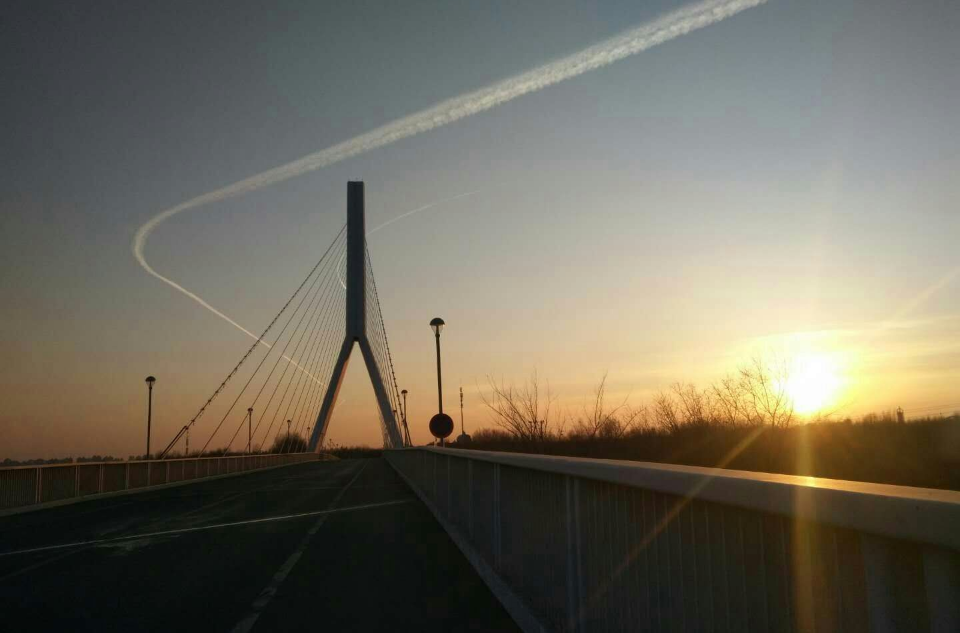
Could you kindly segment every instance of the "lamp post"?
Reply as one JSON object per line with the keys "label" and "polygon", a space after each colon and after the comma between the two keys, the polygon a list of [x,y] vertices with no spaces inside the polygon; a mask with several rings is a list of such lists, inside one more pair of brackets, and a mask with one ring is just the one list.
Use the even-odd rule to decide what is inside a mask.
{"label": "lamp post", "polygon": [[440,341],[440,334],[445,324],[442,318],[437,317],[431,320],[430,325],[435,333],[436,345],[437,367],[438,395],[438,405],[439,413],[443,413],[442,402],[442,389],[441,366]]}
{"label": "lamp post", "polygon": [[440,445],[443,446],[443,440],[450,435],[453,429],[453,420],[447,415],[443,413],[442,402],[441,356],[440,355],[440,333],[445,323],[441,318],[437,317],[432,320],[430,324],[434,331],[436,339],[437,365],[438,395],[438,404],[439,412],[431,420],[429,425],[431,432],[436,438],[440,440]]}
{"label": "lamp post", "polygon": [[145,459],[149,459],[150,453],[151,421],[152,423],[152,392],[153,386],[156,381],[155,377],[151,375],[146,378],[145,381],[148,386],[148,406],[147,429],[146,454]]}

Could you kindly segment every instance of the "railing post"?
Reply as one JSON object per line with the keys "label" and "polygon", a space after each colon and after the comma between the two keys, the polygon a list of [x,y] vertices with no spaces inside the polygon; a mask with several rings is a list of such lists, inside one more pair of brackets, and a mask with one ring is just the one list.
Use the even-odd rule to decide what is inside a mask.
{"label": "railing post", "polygon": [[103,492],[104,463],[99,464],[98,483],[98,494],[102,494]]}
{"label": "railing post", "polygon": [[37,504],[41,503],[42,495],[42,466],[38,466],[37,469],[36,499]]}
{"label": "railing post", "polygon": [[579,501],[579,485],[578,480],[568,475],[564,475],[565,491],[566,529],[567,605],[568,615],[567,619],[569,630],[574,631],[581,629],[580,614],[580,558]]}
{"label": "railing post", "polygon": [[79,463],[74,465],[75,474],[74,491],[73,497],[79,497],[79,472],[80,468]]}
{"label": "railing post", "polygon": [[923,553],[924,584],[926,589],[927,606],[931,632],[942,633],[960,631],[960,602],[957,598],[957,589],[960,585],[960,556],[942,548],[925,547]]}
{"label": "railing post", "polygon": [[125,473],[124,490],[128,490],[129,488],[130,461],[127,461],[125,465]]}
{"label": "railing post", "polygon": [[467,485],[468,491],[468,533],[472,541],[474,537],[473,516],[473,459],[467,459],[468,479]]}
{"label": "railing post", "polygon": [[500,463],[494,464],[494,506],[493,511],[494,545],[494,564],[497,571],[501,571],[501,559],[502,555],[501,544],[501,509],[500,490],[501,470]]}
{"label": "railing post", "polygon": [[170,481],[170,468],[171,464],[168,460],[165,465],[165,478],[164,483],[169,483]]}
{"label": "railing post", "polygon": [[923,603],[929,600],[929,594],[923,596],[924,570],[919,567],[925,567],[922,555],[914,556],[909,545],[873,535],[863,534],[860,539],[866,583],[869,630],[880,633],[917,630],[926,627],[926,623],[917,624],[927,610]]}

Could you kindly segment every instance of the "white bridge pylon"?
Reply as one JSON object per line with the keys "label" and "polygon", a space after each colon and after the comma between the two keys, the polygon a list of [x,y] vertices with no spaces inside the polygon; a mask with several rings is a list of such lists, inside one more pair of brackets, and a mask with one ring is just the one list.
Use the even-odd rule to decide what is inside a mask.
{"label": "white bridge pylon", "polygon": [[384,383],[383,378],[367,336],[366,325],[366,276],[364,194],[364,182],[348,182],[347,199],[347,228],[345,337],[324,396],[319,414],[309,442],[309,450],[316,452],[323,444],[354,343],[359,345],[375,394],[380,413],[383,435],[388,448],[398,448],[403,446],[403,440]]}

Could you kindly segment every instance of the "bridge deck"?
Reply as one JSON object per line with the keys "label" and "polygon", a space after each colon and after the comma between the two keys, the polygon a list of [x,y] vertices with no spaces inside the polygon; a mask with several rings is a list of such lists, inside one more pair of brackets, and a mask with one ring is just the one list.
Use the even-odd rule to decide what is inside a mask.
{"label": "bridge deck", "polygon": [[0,518],[0,610],[4,622],[42,629],[152,630],[267,631],[318,625],[337,630],[508,630],[516,627],[439,525],[384,461],[378,459],[311,463],[128,496],[122,496]]}

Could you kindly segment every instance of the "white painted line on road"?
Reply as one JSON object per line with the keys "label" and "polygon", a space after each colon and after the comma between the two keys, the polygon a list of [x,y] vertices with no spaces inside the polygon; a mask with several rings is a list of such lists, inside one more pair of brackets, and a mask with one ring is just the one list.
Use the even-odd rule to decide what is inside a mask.
{"label": "white painted line on road", "polygon": [[328,507],[328,512],[320,517],[307,533],[296,549],[277,571],[271,580],[254,601],[251,606],[251,611],[232,629],[232,633],[249,633],[264,610],[276,594],[280,586],[295,566],[303,554],[310,542],[344,494],[359,477],[369,462],[365,461],[361,467],[354,476],[333,499]]}
{"label": "white painted line on road", "polygon": [[54,556],[47,558],[23,568],[18,569],[0,577],[0,583],[47,565],[61,560],[79,553],[83,549],[74,549]]}
{"label": "white painted line on road", "polygon": [[4,557],[70,548],[100,545],[132,540],[174,535],[239,526],[281,521],[313,516],[321,516],[325,519],[326,515],[411,503],[413,499],[400,500],[317,511],[224,523],[202,526],[131,535],[104,539],[99,539],[31,548],[6,552],[0,552],[0,557]]}

